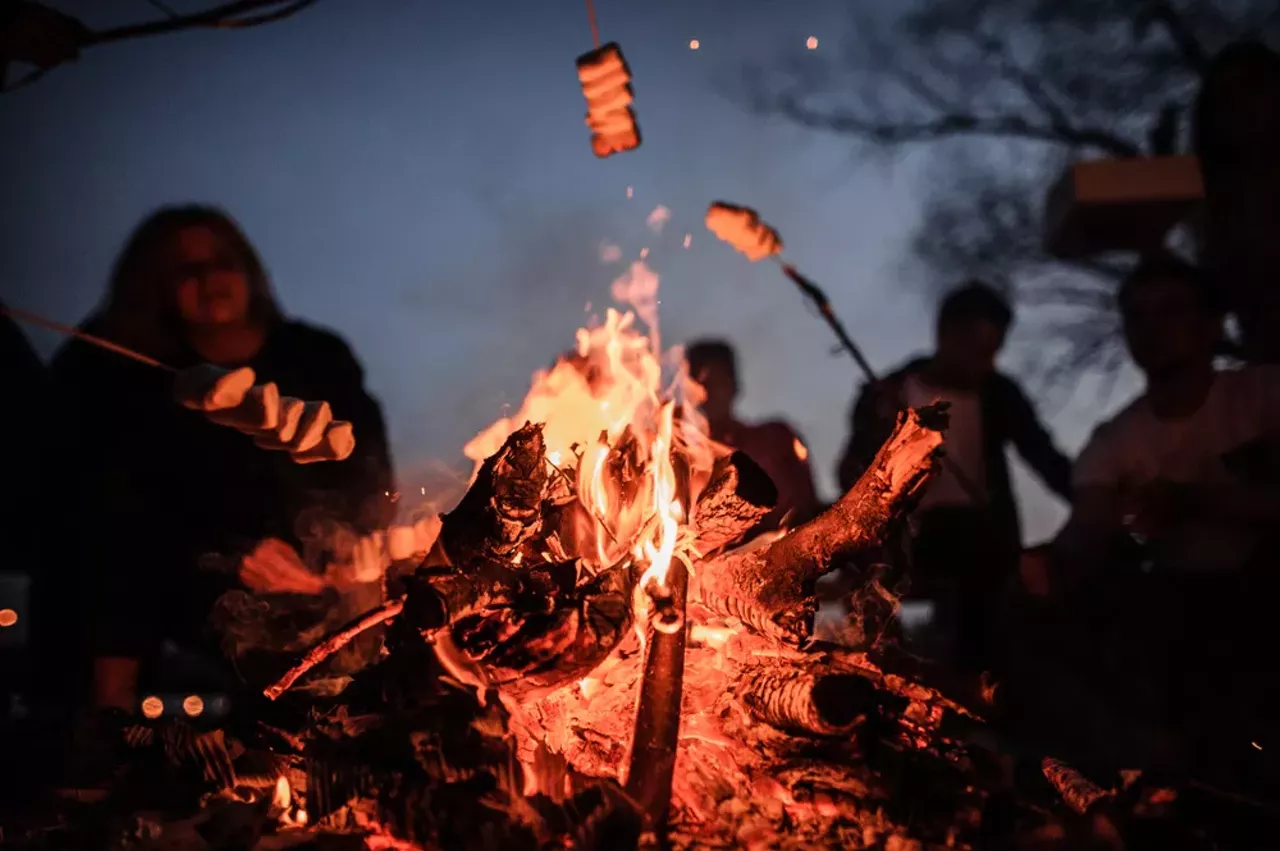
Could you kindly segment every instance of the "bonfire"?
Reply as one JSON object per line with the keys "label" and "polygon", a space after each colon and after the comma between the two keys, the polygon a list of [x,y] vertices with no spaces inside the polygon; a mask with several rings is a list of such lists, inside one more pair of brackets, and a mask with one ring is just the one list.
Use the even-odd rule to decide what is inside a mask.
{"label": "bonfire", "polygon": [[[276,847],[305,840],[377,848],[630,848],[657,843],[676,847],[865,848],[974,847],[989,827],[994,789],[1004,788],[1000,761],[971,743],[982,724],[974,712],[865,652],[895,604],[876,574],[877,554],[927,481],[943,440],[938,411],[907,411],[861,480],[821,516],[797,528],[753,534],[777,498],[771,481],[750,459],[708,439],[679,349],[663,350],[656,325],[657,276],[638,262],[613,287],[620,306],[578,333],[574,349],[536,376],[520,409],[481,432],[464,449],[476,465],[468,492],[440,524],[439,537],[417,569],[394,582],[390,600],[319,644],[270,684],[252,722],[225,731],[174,720],[127,726],[120,737],[125,771],[108,797],[93,841],[109,847],[163,842],[184,847]],[[1096,812],[1120,793],[1094,786],[1064,765],[1046,762],[1046,773],[1071,809],[1050,795],[1004,808],[1029,837],[1070,838],[1053,812]],[[838,565],[860,585],[850,625],[864,637],[863,650],[814,641],[815,582]],[[386,630],[382,659],[360,672],[338,694],[299,690],[344,644],[371,629]],[[66,817],[62,837],[74,833],[80,815]]]}

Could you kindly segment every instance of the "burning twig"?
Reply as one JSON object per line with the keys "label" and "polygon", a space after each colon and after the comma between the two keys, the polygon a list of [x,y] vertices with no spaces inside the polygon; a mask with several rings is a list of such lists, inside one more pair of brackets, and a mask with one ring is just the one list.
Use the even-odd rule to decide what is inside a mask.
{"label": "burning twig", "polygon": [[263,691],[269,700],[276,700],[301,677],[336,653],[361,634],[398,616],[403,610],[406,598],[402,597],[388,602],[378,608],[365,614],[348,626],[326,639],[307,653],[299,663],[290,669],[275,683]]}

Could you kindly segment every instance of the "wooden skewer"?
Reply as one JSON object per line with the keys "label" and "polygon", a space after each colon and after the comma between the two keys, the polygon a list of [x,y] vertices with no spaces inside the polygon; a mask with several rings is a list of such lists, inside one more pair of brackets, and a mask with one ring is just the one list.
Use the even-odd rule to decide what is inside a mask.
{"label": "wooden skewer", "polygon": [[77,338],[94,345],[152,367],[176,374],[176,369],[148,356],[82,330],[18,309],[6,306],[0,308],[0,313],[21,321],[41,326],[60,333]]}

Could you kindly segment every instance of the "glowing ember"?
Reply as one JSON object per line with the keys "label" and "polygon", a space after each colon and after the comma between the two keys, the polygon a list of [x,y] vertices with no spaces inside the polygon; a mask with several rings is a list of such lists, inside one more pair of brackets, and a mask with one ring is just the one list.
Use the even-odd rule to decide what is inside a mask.
{"label": "glowing ember", "polygon": [[805,461],[808,457],[808,449],[798,437],[794,441],[793,449],[796,456],[800,461]]}
{"label": "glowing ember", "polygon": [[162,700],[155,696],[147,696],[141,703],[141,711],[145,718],[152,719],[158,718],[164,713],[164,705]]}
{"label": "glowing ember", "polygon": [[817,49],[818,45],[818,39],[814,36],[810,36],[806,41],[806,45],[807,49],[812,50]]}
{"label": "glowing ember", "polygon": [[689,43],[689,50],[698,50],[700,47],[700,43],[698,39],[691,39]]}

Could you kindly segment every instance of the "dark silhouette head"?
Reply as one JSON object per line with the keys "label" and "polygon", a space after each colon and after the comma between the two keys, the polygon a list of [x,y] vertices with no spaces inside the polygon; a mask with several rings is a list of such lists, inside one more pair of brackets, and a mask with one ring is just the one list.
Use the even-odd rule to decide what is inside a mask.
{"label": "dark silhouette head", "polygon": [[180,354],[196,334],[216,333],[221,329],[264,328],[280,316],[262,261],[237,224],[224,212],[208,205],[167,206],[151,214],[136,227],[116,260],[100,317],[107,333],[115,340],[163,360]]}
{"label": "dark silhouette head", "polygon": [[685,356],[691,378],[701,386],[707,395],[701,410],[712,424],[726,422],[732,418],[735,399],[738,393],[737,362],[735,351],[731,344],[722,340],[705,339],[692,342],[686,349]]}
{"label": "dark silhouette head", "polygon": [[1195,107],[1194,146],[1206,178],[1212,180],[1235,166],[1256,162],[1259,158],[1280,157],[1280,54],[1261,42],[1243,41],[1228,46],[1215,56],[1205,73]]}
{"label": "dark silhouette head", "polygon": [[1150,377],[1158,378],[1181,373],[1190,368],[1211,364],[1222,335],[1224,314],[1216,294],[1196,267],[1167,252],[1146,255],[1121,284],[1118,297],[1126,342],[1135,363]]}
{"label": "dark silhouette head", "polygon": [[995,370],[995,362],[1013,320],[1013,312],[1007,300],[994,287],[977,280],[966,283],[948,293],[941,302],[937,316],[936,335],[936,360],[941,370],[966,383],[978,383]]}

